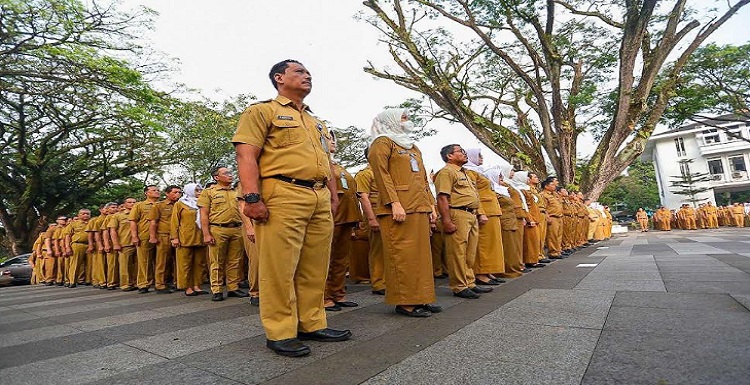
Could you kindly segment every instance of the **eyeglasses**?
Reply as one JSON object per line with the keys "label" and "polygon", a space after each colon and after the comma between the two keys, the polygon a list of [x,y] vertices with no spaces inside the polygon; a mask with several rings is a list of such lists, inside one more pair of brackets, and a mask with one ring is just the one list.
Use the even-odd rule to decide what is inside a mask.
{"label": "eyeglasses", "polygon": [[452,153],[460,152],[464,154],[466,154],[466,151],[463,149],[460,149],[452,151]]}

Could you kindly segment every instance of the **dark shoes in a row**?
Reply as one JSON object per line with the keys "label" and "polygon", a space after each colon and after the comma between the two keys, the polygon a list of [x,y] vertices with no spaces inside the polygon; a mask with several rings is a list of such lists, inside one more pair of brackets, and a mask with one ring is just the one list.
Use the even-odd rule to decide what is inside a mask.
{"label": "dark shoes in a row", "polygon": [[352,334],[349,330],[338,330],[326,328],[311,332],[298,332],[297,338],[292,338],[274,341],[272,340],[267,340],[267,347],[279,355],[291,357],[300,357],[308,355],[312,352],[309,347],[302,343],[302,341],[336,342],[348,340]]}

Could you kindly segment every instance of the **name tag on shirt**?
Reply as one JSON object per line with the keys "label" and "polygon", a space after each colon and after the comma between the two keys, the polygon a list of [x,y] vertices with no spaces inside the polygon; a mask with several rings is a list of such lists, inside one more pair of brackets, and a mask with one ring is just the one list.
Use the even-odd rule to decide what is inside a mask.
{"label": "name tag on shirt", "polygon": [[348,190],[349,188],[347,180],[344,173],[342,172],[340,177],[341,181],[342,188]]}
{"label": "name tag on shirt", "polygon": [[277,116],[277,119],[282,120],[287,120],[291,121],[295,119],[294,118],[290,116]]}
{"label": "name tag on shirt", "polygon": [[419,166],[414,154],[411,154],[410,160],[411,170],[411,171],[415,172],[419,172]]}

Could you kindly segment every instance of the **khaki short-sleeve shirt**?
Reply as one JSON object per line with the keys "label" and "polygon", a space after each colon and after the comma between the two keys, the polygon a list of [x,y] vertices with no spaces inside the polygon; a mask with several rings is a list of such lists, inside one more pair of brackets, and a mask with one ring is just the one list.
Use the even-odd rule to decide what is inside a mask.
{"label": "khaki short-sleeve shirt", "polygon": [[444,194],[449,196],[449,202],[451,207],[466,207],[475,209],[479,209],[479,197],[474,183],[468,176],[463,168],[453,164],[447,164],[436,174],[435,183],[436,195]]}
{"label": "khaki short-sleeve shirt", "polygon": [[241,223],[242,221],[239,210],[239,205],[237,199],[237,191],[230,186],[222,187],[216,185],[203,190],[196,204],[200,207],[206,207],[209,212],[208,219],[210,224],[218,224]]}
{"label": "khaki short-sleeve shirt", "polygon": [[151,221],[157,221],[157,233],[162,234],[170,234],[171,220],[172,213],[174,206],[174,202],[170,202],[169,200],[164,200],[155,204],[153,208],[148,215],[148,219]]}
{"label": "khaki short-sleeve shirt", "polygon": [[151,210],[152,210],[156,203],[147,200],[145,201],[137,202],[132,209],[129,214],[129,220],[137,223],[138,235],[140,240],[144,241],[149,239],[149,221],[148,217]]}

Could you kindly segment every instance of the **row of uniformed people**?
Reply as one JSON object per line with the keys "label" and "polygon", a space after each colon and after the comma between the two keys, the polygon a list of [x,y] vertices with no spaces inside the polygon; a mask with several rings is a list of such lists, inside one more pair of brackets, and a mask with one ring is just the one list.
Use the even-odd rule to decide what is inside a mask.
{"label": "row of uniformed people", "polygon": [[[748,207],[741,203],[725,206],[716,206],[710,202],[699,204],[698,208],[693,208],[688,204],[684,204],[678,209],[671,210],[662,206],[653,213],[651,217],[651,224],[656,230],[668,231],[674,228],[689,230],[719,228],[719,226],[744,227],[750,224],[750,219]],[[636,220],[638,221],[642,231],[647,231],[649,227],[649,215],[640,207],[636,214]]]}

